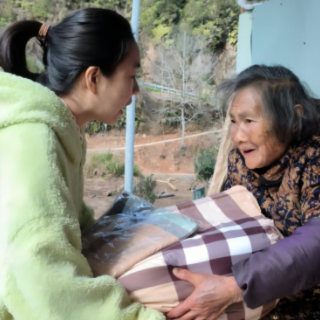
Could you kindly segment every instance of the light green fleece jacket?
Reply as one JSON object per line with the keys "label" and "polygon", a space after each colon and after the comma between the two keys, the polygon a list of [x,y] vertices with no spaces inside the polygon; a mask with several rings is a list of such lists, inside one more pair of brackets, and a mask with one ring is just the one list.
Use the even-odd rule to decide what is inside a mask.
{"label": "light green fleece jacket", "polygon": [[94,278],[85,257],[81,253],[81,230],[93,222],[93,211],[83,203],[83,169],[86,149],[85,138],[81,144],[78,128],[70,112],[58,97],[48,89],[29,80],[6,73],[0,69],[0,320],[120,320],[149,320],[166,319],[163,315],[154,310],[144,308],[140,303],[132,303],[124,289],[114,278],[107,276]]}

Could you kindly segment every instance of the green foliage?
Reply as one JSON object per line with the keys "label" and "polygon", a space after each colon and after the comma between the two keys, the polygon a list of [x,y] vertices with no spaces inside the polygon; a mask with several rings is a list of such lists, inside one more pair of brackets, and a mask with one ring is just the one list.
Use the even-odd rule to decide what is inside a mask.
{"label": "green foliage", "polygon": [[[104,162],[105,168],[107,172],[107,173],[112,174],[116,176],[119,176],[124,175],[125,171],[125,163],[120,161],[118,157],[110,153],[106,154],[108,155],[109,159],[105,161]],[[141,173],[140,169],[135,163],[134,165],[134,176],[139,176]]]}
{"label": "green foliage", "polygon": [[171,32],[173,26],[179,23],[182,10],[186,2],[186,0],[142,0],[141,6],[143,10],[140,17],[140,25],[143,31],[152,38],[153,41],[156,45],[162,38],[166,38]]}
{"label": "green foliage", "polygon": [[105,131],[105,124],[101,122],[94,120],[95,121],[88,122],[86,125],[85,132],[90,134],[90,135]]}
{"label": "green foliage", "polygon": [[0,27],[5,26],[9,23],[8,19],[4,17],[0,17]]}
{"label": "green foliage", "polygon": [[[86,133],[89,133],[90,135],[105,131],[105,124],[101,122],[94,120],[95,121],[88,122],[86,125]],[[125,129],[126,127],[126,108],[123,109],[123,114],[118,118],[116,124],[112,126],[107,126],[107,130],[109,130],[112,128],[119,129],[117,130]],[[135,127],[138,129],[143,121],[143,115],[140,113],[143,113],[143,110],[136,108],[135,119]]]}
{"label": "green foliage", "polygon": [[135,186],[133,192],[136,195],[150,202],[150,203],[154,203],[156,199],[156,194],[155,196],[154,190],[157,184],[155,180],[153,180],[153,175],[149,175],[151,176],[141,176],[138,183]]}
{"label": "green foliage", "polygon": [[115,158],[110,161],[105,163],[105,166],[107,173],[111,174],[115,176],[120,176],[124,175],[125,171],[125,165],[123,162],[119,162],[117,158],[118,157],[113,157]]}
{"label": "green foliage", "polygon": [[126,109],[123,110],[124,113],[118,118],[116,123],[113,127],[120,130],[126,128]]}
{"label": "green foliage", "polygon": [[105,154],[93,154],[91,161],[96,164],[99,163],[105,163],[111,161],[113,158],[113,154],[112,154],[109,152]]}
{"label": "green foliage", "polygon": [[[126,128],[126,116],[127,110],[125,107],[123,110],[123,114],[118,118],[116,124],[111,128],[115,128],[120,130]],[[137,101],[136,103],[135,122],[135,127],[138,129],[143,121],[141,113],[142,112],[141,107],[140,109]]]}
{"label": "green foliage", "polygon": [[51,5],[52,7],[52,2],[49,0],[37,0],[28,4],[30,9],[31,9],[32,15],[36,18],[48,18],[49,16],[49,9]]}
{"label": "green foliage", "polygon": [[50,17],[53,13],[52,8],[52,1],[48,0],[5,0],[3,4],[3,9],[0,14],[1,18],[0,17],[1,24],[5,25],[17,20],[18,14],[22,14],[28,19],[46,19]]}
{"label": "green foliage", "polygon": [[[140,26],[140,30],[149,37],[154,44],[158,44],[161,42],[168,44],[173,44],[175,34],[180,30],[190,30],[194,35],[204,37],[208,46],[212,51],[224,47],[227,40],[233,45],[237,45],[238,25],[238,18],[240,9],[235,0],[141,0]],[[89,7],[96,7],[114,10],[121,14],[128,19],[131,17],[132,5],[133,0],[62,0],[56,5],[52,5],[52,0],[4,0],[2,9],[0,13],[0,26],[5,26],[12,22],[17,20],[19,15],[28,20],[36,19],[42,21],[48,21],[55,20],[57,16],[62,18],[66,15],[68,11]]]}
{"label": "green foliage", "polygon": [[234,0],[189,0],[184,10],[184,19],[186,23],[190,25],[194,35],[202,36],[206,38],[207,44],[213,51],[217,49],[222,49],[228,40],[233,45],[237,45],[238,23],[238,19],[240,12],[240,8]]}
{"label": "green foliage", "polygon": [[137,176],[141,176],[141,171],[138,165],[134,164],[133,171],[134,176],[139,177]]}
{"label": "green foliage", "polygon": [[[89,163],[86,166],[86,170],[88,174],[92,175],[94,170],[100,167],[104,169],[109,174],[111,174],[115,176],[120,176],[124,175],[125,171],[125,163],[120,161],[119,157],[109,152],[105,154],[94,154],[91,159]],[[134,169],[133,167],[134,175],[135,176],[139,176],[141,175],[141,171],[138,165],[134,164]]]}
{"label": "green foliage", "polygon": [[194,169],[198,179],[207,181],[212,177],[214,170],[216,162],[216,150],[212,149],[205,149],[203,152],[196,156],[194,163]]}
{"label": "green foliage", "polygon": [[161,24],[159,24],[159,25],[152,29],[153,41],[156,44],[160,42],[161,40],[162,39],[170,33],[170,29],[172,29],[168,26],[165,26]]}
{"label": "green foliage", "polygon": [[77,8],[77,9],[81,8],[94,7],[113,10],[116,11],[121,14],[127,18],[129,18],[131,13],[132,5],[132,0],[84,0],[86,1],[80,0],[71,0],[69,3],[72,8]]}
{"label": "green foliage", "polygon": [[158,44],[162,41],[168,44],[174,42],[174,36],[179,29],[188,30],[192,30],[193,35],[204,37],[208,46],[213,51],[224,47],[227,41],[234,45],[237,45],[238,23],[238,17],[240,13],[240,9],[235,0],[168,0],[164,1],[150,0],[143,0],[141,5],[143,9],[140,18],[140,26],[144,33],[148,35],[154,44]]}
{"label": "green foliage", "polygon": [[18,15],[24,16],[25,19],[36,19],[42,21],[55,20],[57,16],[64,17],[68,11],[90,7],[104,8],[114,10],[126,17],[130,19],[132,7],[132,0],[63,0],[53,3],[52,0],[4,0],[3,9],[0,13],[0,25],[6,25],[18,19]]}
{"label": "green foliage", "polygon": [[238,37],[238,28],[239,26],[238,19],[233,19],[233,20],[230,26],[228,34],[228,40],[231,44],[235,46],[237,45]]}
{"label": "green foliage", "polygon": [[90,160],[86,161],[86,163],[84,169],[85,174],[89,176],[93,176],[95,174],[95,170],[97,169],[101,169],[104,170],[104,163],[110,160],[113,155],[110,153],[106,153],[108,154],[93,154]]}

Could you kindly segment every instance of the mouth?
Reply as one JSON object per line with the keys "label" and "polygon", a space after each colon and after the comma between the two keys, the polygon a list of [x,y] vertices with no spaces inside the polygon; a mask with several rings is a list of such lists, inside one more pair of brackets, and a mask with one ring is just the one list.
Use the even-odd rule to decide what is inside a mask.
{"label": "mouth", "polygon": [[256,150],[252,148],[253,149],[248,149],[242,150],[243,155],[246,156],[252,155]]}

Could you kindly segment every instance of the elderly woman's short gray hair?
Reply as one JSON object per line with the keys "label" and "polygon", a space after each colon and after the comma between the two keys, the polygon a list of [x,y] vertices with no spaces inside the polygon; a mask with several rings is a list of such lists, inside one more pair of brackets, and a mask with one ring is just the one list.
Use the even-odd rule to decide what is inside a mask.
{"label": "elderly woman's short gray hair", "polygon": [[[298,78],[292,71],[282,66],[276,66],[254,65],[245,70],[232,79],[225,80],[218,88],[218,92],[226,106],[230,101],[230,97],[234,97],[238,92],[245,88],[252,87],[262,94],[261,95],[263,110],[267,116],[270,122],[271,129],[279,141],[289,144],[294,144],[300,141],[307,139],[312,136],[319,133],[320,117],[320,106],[319,101],[311,97]],[[297,114],[295,106],[299,104],[303,106],[303,114]]]}

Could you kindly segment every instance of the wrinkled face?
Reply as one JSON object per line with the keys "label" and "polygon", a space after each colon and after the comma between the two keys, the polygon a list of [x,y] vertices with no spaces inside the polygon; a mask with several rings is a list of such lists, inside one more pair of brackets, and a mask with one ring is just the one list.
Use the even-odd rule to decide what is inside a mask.
{"label": "wrinkled face", "polygon": [[119,117],[123,113],[122,109],[130,104],[132,99],[132,95],[139,93],[139,87],[136,80],[136,74],[137,70],[140,66],[140,56],[139,49],[136,43],[134,43],[131,48],[126,58],[118,65],[113,74],[109,77],[101,77],[97,87],[98,91],[97,98],[98,100],[96,104],[97,105],[95,119],[110,125],[114,125]]}
{"label": "wrinkled face", "polygon": [[233,100],[230,111],[231,124],[230,129],[231,138],[235,146],[239,149],[245,160],[246,166],[250,169],[262,168],[266,167],[282,157],[288,147],[278,140],[271,131],[269,121],[262,111],[262,102],[259,94],[254,88],[246,88],[237,93]]}

